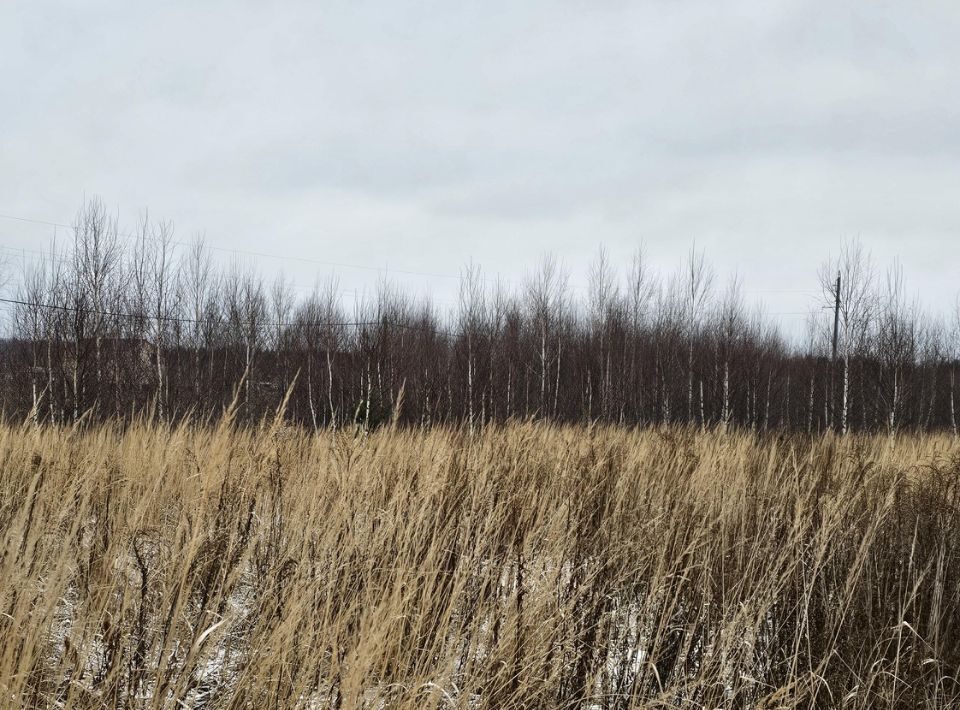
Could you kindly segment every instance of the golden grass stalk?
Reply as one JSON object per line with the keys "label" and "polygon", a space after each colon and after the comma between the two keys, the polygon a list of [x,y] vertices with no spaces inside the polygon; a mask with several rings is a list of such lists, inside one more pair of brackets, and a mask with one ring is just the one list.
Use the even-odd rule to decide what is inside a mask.
{"label": "golden grass stalk", "polygon": [[238,428],[228,419],[218,424],[168,426],[156,423],[64,429],[0,425],[0,531],[0,706],[29,708],[692,707],[956,707],[960,699],[960,567],[959,446],[948,436],[814,438],[733,433],[515,424],[478,430],[433,428],[309,433],[270,422],[257,429]]}

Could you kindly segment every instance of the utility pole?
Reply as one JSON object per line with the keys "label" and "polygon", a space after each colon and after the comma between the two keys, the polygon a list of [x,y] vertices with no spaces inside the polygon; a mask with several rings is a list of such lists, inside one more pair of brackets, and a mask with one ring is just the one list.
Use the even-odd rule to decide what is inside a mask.
{"label": "utility pole", "polygon": [[[838,344],[839,322],[841,299],[841,272],[838,270],[835,288],[835,314],[833,330],[830,385],[831,403],[830,410],[831,420],[835,420],[835,391],[834,386]],[[835,426],[837,422],[833,421],[831,423]]]}

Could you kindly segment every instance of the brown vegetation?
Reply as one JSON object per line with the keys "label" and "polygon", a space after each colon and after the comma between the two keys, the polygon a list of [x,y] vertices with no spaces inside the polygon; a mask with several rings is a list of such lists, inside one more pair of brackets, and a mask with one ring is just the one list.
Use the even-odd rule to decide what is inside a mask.
{"label": "brown vegetation", "polygon": [[483,428],[308,432],[273,424],[250,430],[230,424],[170,426],[141,422],[125,427],[0,426],[0,526],[4,543],[0,571],[0,688],[4,707],[54,708],[653,707],[955,707],[960,697],[960,492],[960,446],[948,435],[808,438],[667,428],[655,430],[522,424]]}

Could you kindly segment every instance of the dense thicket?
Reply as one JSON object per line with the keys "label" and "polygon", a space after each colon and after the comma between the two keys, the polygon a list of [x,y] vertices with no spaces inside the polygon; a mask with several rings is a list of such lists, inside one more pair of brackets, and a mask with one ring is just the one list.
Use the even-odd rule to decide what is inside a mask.
{"label": "dense thicket", "polygon": [[[476,267],[463,270],[459,307],[448,316],[383,281],[372,298],[347,310],[333,279],[300,298],[283,278],[267,285],[257,272],[237,263],[220,269],[200,240],[186,246],[174,242],[172,225],[141,220],[135,235],[123,235],[100,201],[85,203],[74,225],[71,245],[26,270],[15,298],[14,337],[6,349],[5,411],[55,422],[128,415],[149,409],[165,420],[220,411],[239,393],[242,417],[257,419],[274,410],[290,386],[289,417],[319,427],[357,421],[372,425],[393,417],[408,423],[468,422],[472,425],[515,418],[638,423],[730,424],[762,429],[779,427],[806,431],[956,428],[954,390],[959,340],[957,327],[928,316],[907,295],[897,265],[878,277],[862,248],[851,243],[817,275],[824,294],[802,344],[787,339],[758,311],[746,307],[738,281],[718,285],[702,253],[692,250],[681,272],[662,278],[651,272],[641,253],[624,269],[616,269],[601,253],[591,266],[588,293],[576,299],[561,266],[546,257],[521,287],[512,290],[484,278]],[[837,273],[841,275],[836,359],[832,342]]]}

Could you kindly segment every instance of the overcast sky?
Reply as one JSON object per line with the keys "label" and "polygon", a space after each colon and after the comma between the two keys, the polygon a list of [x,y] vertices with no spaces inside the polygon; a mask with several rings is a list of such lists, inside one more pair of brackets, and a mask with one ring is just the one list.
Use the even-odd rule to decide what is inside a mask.
{"label": "overcast sky", "polygon": [[[402,0],[267,2],[172,0],[167,2],[10,0],[0,6],[0,214],[68,223],[85,195],[98,194],[132,227],[141,208],[174,220],[179,240],[202,230],[212,246],[389,270],[399,282],[446,302],[456,299],[457,279],[399,273],[456,274],[469,259],[515,283],[549,250],[564,262],[578,285],[599,245],[624,262],[641,241],[660,270],[673,270],[695,239],[723,277],[738,270],[751,297],[760,297],[789,329],[809,306],[818,264],[846,238],[859,236],[881,265],[900,255],[911,287],[932,308],[953,300],[960,272],[960,2],[576,1],[509,0],[410,2]],[[54,233],[49,226],[0,218],[0,247],[40,250]],[[261,258],[262,271],[270,278],[281,268],[303,288],[330,268],[303,261]],[[343,289],[371,290],[378,274],[371,269],[338,268]]]}

